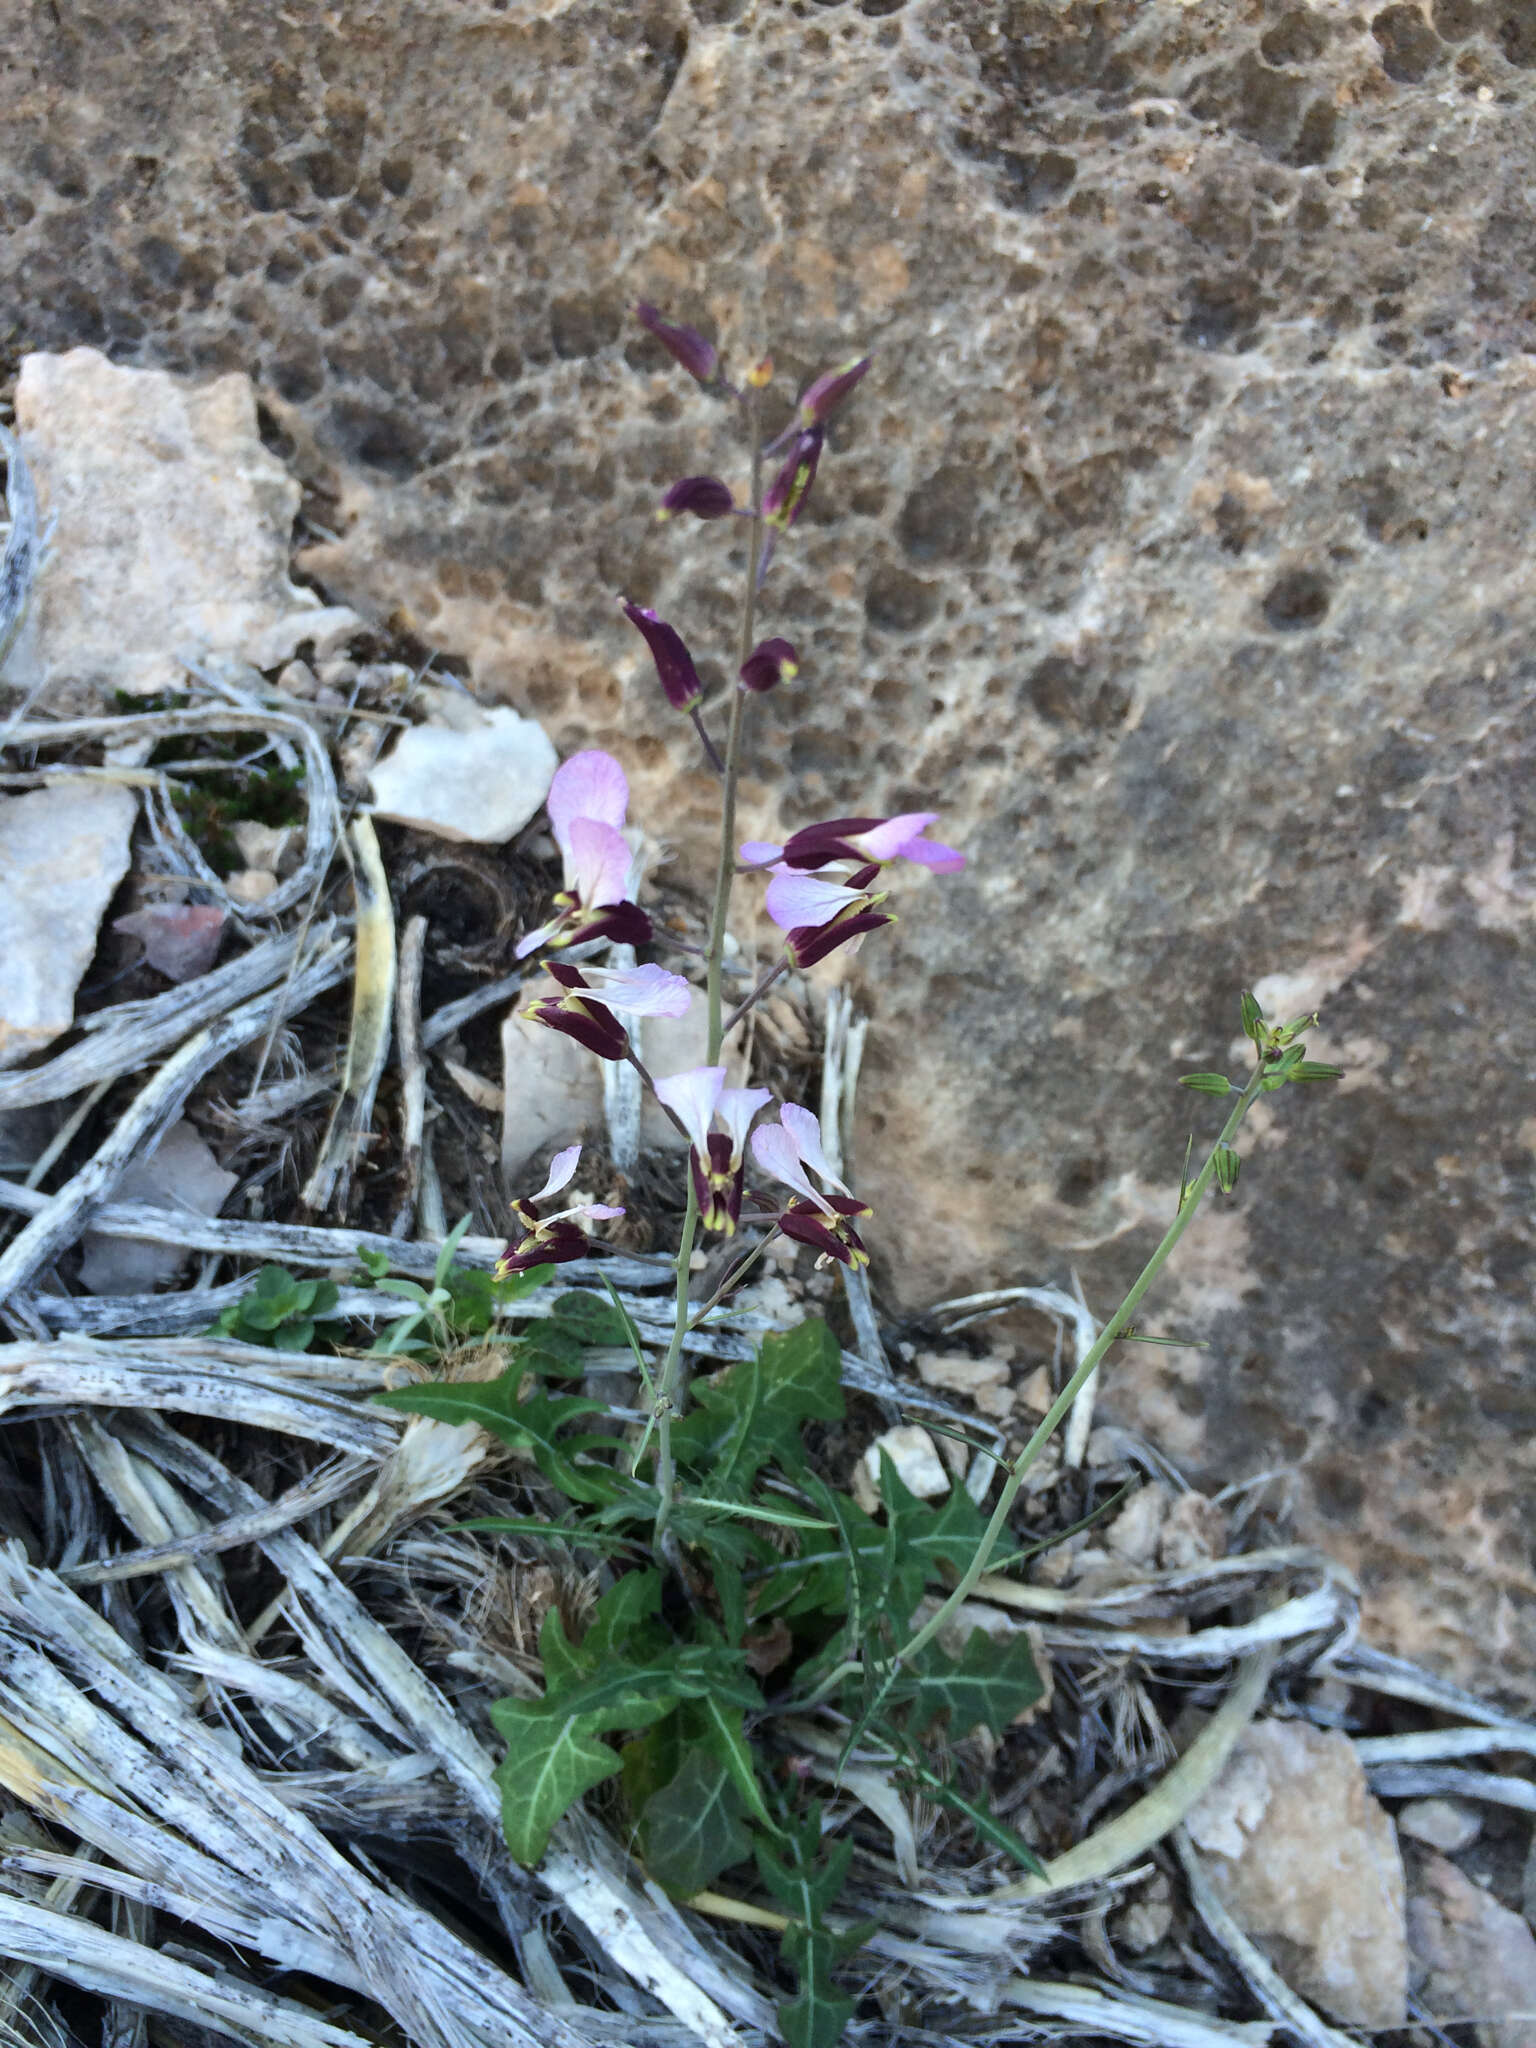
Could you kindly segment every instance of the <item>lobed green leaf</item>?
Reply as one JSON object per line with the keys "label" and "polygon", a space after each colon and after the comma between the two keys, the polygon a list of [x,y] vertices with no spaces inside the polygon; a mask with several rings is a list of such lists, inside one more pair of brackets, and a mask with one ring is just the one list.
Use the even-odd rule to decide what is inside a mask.
{"label": "lobed green leaf", "polygon": [[708,1887],[721,1872],[751,1856],[752,1838],[742,1822],[744,1807],[741,1793],[731,1772],[715,1755],[695,1747],[685,1755],[675,1776],[648,1800],[640,1817],[640,1842],[649,1872],[673,1897],[687,1898]]}
{"label": "lobed green leaf", "polygon": [[997,1640],[979,1628],[973,1630],[959,1659],[953,1658],[934,1641],[903,1674],[891,1696],[893,1701],[909,1700],[908,1732],[920,1736],[939,1720],[946,1719],[951,1739],[961,1737],[980,1725],[1000,1735],[1020,1713],[1040,1699],[1043,1689],[1025,1633],[1019,1630]]}
{"label": "lobed green leaf", "polygon": [[804,1466],[801,1432],[809,1420],[839,1420],[844,1412],[839,1348],[828,1327],[813,1318],[790,1332],[766,1336],[756,1356],[696,1385],[696,1406],[673,1427],[673,1452],[679,1464],[707,1477],[712,1493],[742,1496],[758,1471],[772,1461],[792,1475]]}

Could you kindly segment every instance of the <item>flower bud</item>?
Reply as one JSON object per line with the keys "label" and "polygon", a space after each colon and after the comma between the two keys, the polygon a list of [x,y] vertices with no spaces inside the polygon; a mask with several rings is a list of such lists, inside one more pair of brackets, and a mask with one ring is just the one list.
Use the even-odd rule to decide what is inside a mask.
{"label": "flower bud", "polygon": [[765,355],[747,371],[745,381],[748,387],[754,389],[765,389],[771,384],[774,373],[773,357]]}
{"label": "flower bud", "polygon": [[764,496],[763,515],[768,524],[786,532],[796,522],[803,508],[815,476],[824,437],[823,429],[816,425],[797,434],[793,449]]}
{"label": "flower bud", "polygon": [[821,426],[852,392],[870,367],[872,358],[867,356],[849,360],[836,370],[825,373],[812,382],[800,398],[798,408],[800,423],[806,428]]}
{"label": "flower bud", "polygon": [[665,521],[679,514],[690,513],[702,521],[716,520],[727,516],[735,509],[733,496],[728,486],[720,479],[710,476],[697,476],[680,479],[667,490],[657,510],[656,516],[659,521]]}
{"label": "flower bud", "polygon": [[693,327],[668,323],[654,306],[641,301],[635,308],[635,314],[641,325],[657,339],[679,365],[705,387],[716,382],[719,368],[718,350]]}
{"label": "flower bud", "polygon": [[675,709],[686,710],[703,695],[703,686],[685,643],[673,627],[661,620],[654,610],[638,606],[628,599],[620,598],[621,608],[646,640],[654,661],[658,677],[669,702]]}
{"label": "flower bud", "polygon": [[799,672],[798,656],[795,647],[784,638],[771,638],[758,644],[738,672],[742,689],[761,694],[772,689],[781,680],[793,679]]}

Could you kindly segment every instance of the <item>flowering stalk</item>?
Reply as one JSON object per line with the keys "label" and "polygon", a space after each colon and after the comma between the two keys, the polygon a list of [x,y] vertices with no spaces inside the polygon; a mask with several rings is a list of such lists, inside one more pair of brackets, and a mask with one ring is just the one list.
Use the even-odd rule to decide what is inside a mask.
{"label": "flowering stalk", "polygon": [[[711,1065],[718,1060],[723,1036],[721,989],[724,943],[735,867],[734,852],[736,804],[747,691],[732,690],[723,784],[720,857],[710,930],[707,969],[709,1029],[707,1060]],[[749,425],[751,460],[751,532],[748,568],[741,620],[739,666],[746,667],[753,653],[757,590],[764,536],[761,420],[756,388],[749,388],[745,401]]]}
{"label": "flowering stalk", "polygon": [[[733,689],[724,759],[719,867],[710,927],[706,968],[708,1015],[707,1064],[716,1064],[724,1037],[721,994],[724,945],[735,866],[735,816],[747,690]],[[691,1171],[678,1255],[674,1329],[658,1382],[656,1480],[660,1496],[654,1534],[658,1551],[669,1526],[675,1478],[670,1425],[678,1403],[684,1338],[689,1324],[688,1284],[700,1209]],[[757,589],[763,540],[761,420],[756,386],[750,383],[745,399],[751,450],[751,538],[740,635],[740,664],[745,665],[753,651]]]}

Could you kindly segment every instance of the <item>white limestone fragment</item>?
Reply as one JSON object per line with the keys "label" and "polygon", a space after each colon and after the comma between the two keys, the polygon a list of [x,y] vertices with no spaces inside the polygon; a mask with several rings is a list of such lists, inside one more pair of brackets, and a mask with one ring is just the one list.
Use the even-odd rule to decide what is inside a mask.
{"label": "white limestone fragment", "polygon": [[101,917],[127,868],[136,804],[131,792],[117,785],[82,783],[57,785],[21,795],[0,797],[0,942],[0,1068],[16,1064],[66,1031],[73,1022],[75,994],[96,950]]}
{"label": "white limestone fragment", "polygon": [[16,419],[45,514],[56,522],[48,562],[33,591],[31,629],[12,653],[6,681],[39,694],[50,708],[88,708],[117,688],[140,695],[185,685],[181,656],[239,656],[258,635],[301,611],[320,612],[312,594],[289,581],[289,546],[301,488],[259,437],[253,386],[243,373],[196,386],[162,371],[118,367],[96,350],[79,347],[63,355],[35,353],[23,357],[16,393]]}
{"label": "white limestone fragment", "polygon": [[375,814],[451,841],[502,845],[531,820],[543,803],[560,756],[540,724],[505,706],[481,708],[474,728],[466,732],[428,724],[405,731],[389,755],[371,769]]}

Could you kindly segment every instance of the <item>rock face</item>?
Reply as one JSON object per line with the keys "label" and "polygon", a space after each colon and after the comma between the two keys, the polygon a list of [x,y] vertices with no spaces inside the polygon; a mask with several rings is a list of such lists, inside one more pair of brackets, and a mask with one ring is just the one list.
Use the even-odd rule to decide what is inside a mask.
{"label": "rock face", "polygon": [[221,9],[172,0],[83,0],[16,24],[0,89],[0,333],[202,375],[248,369],[325,530],[303,558],[331,598],[406,624],[570,748],[609,745],[633,777],[636,815],[673,839],[677,874],[706,887],[710,781],[612,603],[620,586],[681,626],[714,679],[727,674],[741,537],[649,521],[660,488],[685,472],[742,473],[720,441],[728,422],[624,316],[637,296],[706,327],[737,355],[771,345],[782,385],[868,345],[877,362],[835,429],[813,502],[768,579],[764,619],[801,644],[803,677],[757,706],[747,828],[931,806],[973,858],[967,875],[902,887],[901,920],[860,961],[873,1014],[856,1163],[890,1300],[1078,1270],[1093,1304],[1109,1308],[1168,1216],[1188,1128],[1216,1126],[1173,1076],[1231,1059],[1238,988],[1258,982],[1326,1013],[1315,1053],[1350,1067],[1343,1088],[1268,1099],[1234,1200],[1207,1216],[1154,1313],[1212,1348],[1117,1353],[1100,1412],[1151,1427],[1196,1481],[1291,1465],[1313,1530],[1360,1567],[1377,1639],[1528,1696],[1536,1691],[1536,1596],[1517,1521],[1531,1456],[1531,855],[1520,828],[1532,767],[1536,230],[1528,198],[1536,109],[1536,14],[1519,0],[1408,0],[1356,10],[1295,0],[785,0],[591,0]]}
{"label": "rock face", "polygon": [[1191,1813],[1186,1824],[1214,1888],[1242,1927],[1266,1952],[1288,1985],[1344,2025],[1390,2029],[1404,2024],[1408,1977],[1404,1873],[1392,1821],[1368,1792],[1363,1770],[1346,1736],[1298,1722],[1265,1721],[1246,1731],[1220,1777]]}

